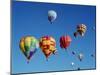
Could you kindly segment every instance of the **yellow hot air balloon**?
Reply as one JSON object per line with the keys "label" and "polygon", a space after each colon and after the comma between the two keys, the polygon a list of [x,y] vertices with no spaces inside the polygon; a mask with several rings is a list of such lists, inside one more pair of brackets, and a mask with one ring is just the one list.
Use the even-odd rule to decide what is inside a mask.
{"label": "yellow hot air balloon", "polygon": [[42,50],[42,51],[46,57],[47,59],[51,54],[56,52],[56,42],[54,38],[50,36],[42,36],[44,37],[40,38],[40,42],[39,43],[40,47]]}

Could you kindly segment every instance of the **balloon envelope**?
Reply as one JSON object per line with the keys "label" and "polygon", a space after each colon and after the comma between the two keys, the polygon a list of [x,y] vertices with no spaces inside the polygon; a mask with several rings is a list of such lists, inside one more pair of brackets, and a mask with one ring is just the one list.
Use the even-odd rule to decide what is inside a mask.
{"label": "balloon envelope", "polygon": [[85,33],[87,28],[85,24],[79,24],[77,27],[77,32],[82,36],[84,36]]}
{"label": "balloon envelope", "polygon": [[20,43],[19,42],[20,49],[27,59],[28,60],[30,60],[33,55],[34,55],[37,50],[39,46],[38,40],[34,37],[30,36],[26,36],[26,37],[21,38]]}
{"label": "balloon envelope", "polygon": [[69,47],[71,41],[72,41],[70,36],[66,35],[68,36],[61,36],[60,39],[60,46],[61,48],[65,48],[65,50],[68,46]]}
{"label": "balloon envelope", "polygon": [[80,70],[80,67],[78,67],[77,70]]}
{"label": "balloon envelope", "polygon": [[76,55],[76,52],[74,51],[71,52],[73,53],[71,54]]}
{"label": "balloon envelope", "polygon": [[81,62],[84,56],[81,52],[78,56],[78,57]]}
{"label": "balloon envelope", "polygon": [[42,51],[46,57],[47,58],[53,53],[56,51],[56,42],[54,38],[50,36],[42,36],[44,37],[40,38],[40,42],[39,43],[40,47],[42,50]]}
{"label": "balloon envelope", "polygon": [[77,37],[78,36],[78,32],[74,32],[74,37]]}
{"label": "balloon envelope", "polygon": [[74,66],[76,64],[73,62],[71,62],[71,65]]}
{"label": "balloon envelope", "polygon": [[95,54],[91,54],[91,57],[95,57]]}
{"label": "balloon envelope", "polygon": [[53,20],[54,22],[57,17],[57,13],[53,10],[49,10],[48,13],[48,19],[52,24]]}

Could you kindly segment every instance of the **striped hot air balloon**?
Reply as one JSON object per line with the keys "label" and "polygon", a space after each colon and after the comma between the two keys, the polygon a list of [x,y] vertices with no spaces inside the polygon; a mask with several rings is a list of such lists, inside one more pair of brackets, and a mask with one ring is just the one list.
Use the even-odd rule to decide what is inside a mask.
{"label": "striped hot air balloon", "polygon": [[72,41],[70,36],[66,35],[65,36],[61,36],[60,39],[60,47],[65,49],[68,48],[71,42]]}
{"label": "striped hot air balloon", "polygon": [[20,48],[20,49],[27,59],[29,61],[33,55],[34,55],[37,50],[39,46],[39,42],[38,41],[35,37],[31,36],[25,36],[27,37],[22,37],[19,44]]}

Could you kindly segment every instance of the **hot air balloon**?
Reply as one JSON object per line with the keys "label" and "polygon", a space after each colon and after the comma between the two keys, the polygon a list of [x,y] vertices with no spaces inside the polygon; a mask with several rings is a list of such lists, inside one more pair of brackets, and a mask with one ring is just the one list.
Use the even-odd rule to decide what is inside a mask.
{"label": "hot air balloon", "polygon": [[48,59],[48,58],[51,54],[55,54],[56,50],[56,42],[54,38],[50,36],[42,36],[44,37],[40,38],[40,40],[39,44],[42,51],[46,57],[47,61]]}
{"label": "hot air balloon", "polygon": [[71,66],[74,70],[75,63],[73,62],[71,62]]}
{"label": "hot air balloon", "polygon": [[78,67],[77,70],[80,70],[80,67]]}
{"label": "hot air balloon", "polygon": [[78,31],[80,35],[83,36],[84,36],[85,33],[87,28],[85,24],[79,24],[77,27],[77,33]]}
{"label": "hot air balloon", "polygon": [[27,59],[29,64],[29,61],[31,58],[36,52],[39,46],[39,42],[38,41],[35,37],[31,36],[27,36],[22,38],[21,39],[19,44],[20,48],[20,49]]}
{"label": "hot air balloon", "polygon": [[94,58],[96,56],[94,54],[90,54],[92,55],[90,56]]}
{"label": "hot air balloon", "polygon": [[73,53],[71,54],[76,55],[76,52],[74,51],[71,52]]}
{"label": "hot air balloon", "polygon": [[86,32],[87,28],[85,24],[80,24],[77,26],[77,30],[74,34],[74,35],[76,38],[78,34],[82,36],[84,36],[85,32]]}
{"label": "hot air balloon", "polygon": [[71,62],[71,63],[72,68],[75,64],[74,62]]}
{"label": "hot air balloon", "polygon": [[51,22],[49,23],[53,23],[56,19],[57,17],[57,13],[53,10],[49,10],[48,13],[48,20]]}
{"label": "hot air balloon", "polygon": [[65,36],[61,36],[60,39],[60,47],[65,49],[68,48],[71,42],[72,41],[70,36],[66,35]]}
{"label": "hot air balloon", "polygon": [[74,32],[74,37],[77,37],[78,36],[78,32]]}
{"label": "hot air balloon", "polygon": [[81,62],[84,56],[81,52],[78,56],[78,58]]}

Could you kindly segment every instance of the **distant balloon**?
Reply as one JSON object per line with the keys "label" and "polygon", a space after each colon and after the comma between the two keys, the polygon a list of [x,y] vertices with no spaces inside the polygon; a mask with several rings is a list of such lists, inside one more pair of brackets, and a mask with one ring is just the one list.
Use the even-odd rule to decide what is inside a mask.
{"label": "distant balloon", "polygon": [[77,70],[80,70],[80,68],[79,66]]}
{"label": "distant balloon", "polygon": [[74,32],[74,37],[77,37],[78,36],[78,32]]}
{"label": "distant balloon", "polygon": [[48,13],[48,20],[52,23],[56,20],[57,16],[57,13],[53,10],[49,10]]}
{"label": "distant balloon", "polygon": [[71,42],[72,41],[70,36],[66,35],[67,36],[61,36],[60,39],[60,47],[65,49],[69,47]]}
{"label": "distant balloon", "polygon": [[90,56],[94,58],[96,56],[94,54],[90,54],[92,55]]}
{"label": "distant balloon", "polygon": [[80,34],[82,36],[84,36],[85,32],[86,32],[87,28],[85,24],[80,24],[77,26],[77,30],[74,34],[75,37],[79,36],[77,35]]}
{"label": "distant balloon", "polygon": [[71,62],[71,65],[74,66],[76,64],[73,62]]}
{"label": "distant balloon", "polygon": [[20,47],[20,49],[27,59],[29,61],[31,58],[36,52],[39,46],[39,42],[38,41],[35,37],[31,36],[28,36],[21,38],[19,45]]}
{"label": "distant balloon", "polygon": [[42,36],[44,37],[40,38],[40,42],[39,43],[40,47],[42,50],[42,51],[46,57],[47,60],[48,58],[52,53],[55,54],[56,50],[56,42],[54,38],[50,36]]}
{"label": "distant balloon", "polygon": [[75,51],[72,51],[72,54],[75,55],[76,55]]}
{"label": "distant balloon", "polygon": [[77,27],[77,33],[78,31],[80,35],[83,36],[84,36],[85,33],[87,28],[85,24],[79,24]]}
{"label": "distant balloon", "polygon": [[78,56],[78,58],[81,62],[82,61],[84,56],[81,52]]}

